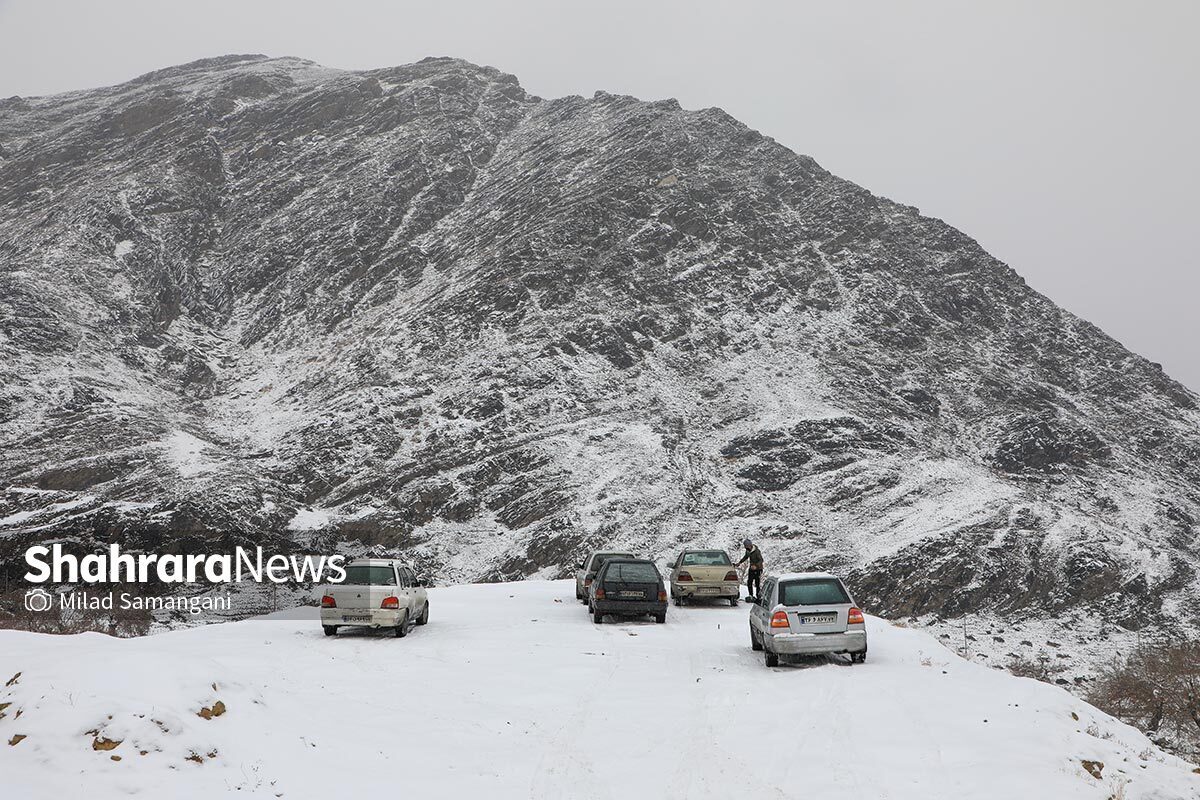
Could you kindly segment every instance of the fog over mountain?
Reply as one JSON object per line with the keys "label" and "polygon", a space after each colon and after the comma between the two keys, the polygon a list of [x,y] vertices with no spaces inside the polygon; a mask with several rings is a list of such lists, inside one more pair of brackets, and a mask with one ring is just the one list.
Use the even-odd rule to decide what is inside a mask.
{"label": "fog over mountain", "polygon": [[749,535],[775,567],[821,567],[845,572],[870,610],[889,615],[1052,621],[1068,610],[1103,632],[1199,622],[1200,415],[1196,395],[1086,322],[1057,307],[959,231],[839,178],[720,111],[604,94],[547,100],[528,95],[513,76],[450,58],[361,73],[329,69],[300,59],[228,56],[158,71],[116,87],[0,102],[0,555],[15,578],[25,546],[43,541],[205,551],[258,542],[283,550],[379,545],[404,551],[444,580],[563,575],[587,547],[617,543],[658,557],[689,542],[729,546]]}

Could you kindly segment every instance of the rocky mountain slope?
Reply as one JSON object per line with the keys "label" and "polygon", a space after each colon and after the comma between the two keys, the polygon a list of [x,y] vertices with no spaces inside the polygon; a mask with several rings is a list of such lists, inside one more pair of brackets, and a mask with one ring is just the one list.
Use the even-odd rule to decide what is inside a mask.
{"label": "rocky mountain slope", "polygon": [[1200,416],[1195,395],[1088,323],[1058,308],[956,229],[845,181],[722,113],[607,94],[546,100],[527,95],[512,76],[450,58],[361,73],[328,69],[300,59],[229,56],[162,70],[112,88],[0,101],[0,551],[11,576],[25,571],[14,557],[35,540],[211,551],[239,542],[322,549],[348,542],[402,549],[447,581],[561,575],[590,546],[614,542],[660,556],[683,544],[760,540],[770,564],[845,570],[872,611],[931,619],[1089,620],[1099,635],[1199,620]]}

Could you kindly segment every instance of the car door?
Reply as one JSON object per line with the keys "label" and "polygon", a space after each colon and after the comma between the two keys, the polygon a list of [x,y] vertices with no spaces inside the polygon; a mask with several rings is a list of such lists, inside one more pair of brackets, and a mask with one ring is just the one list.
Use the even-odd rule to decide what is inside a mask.
{"label": "car door", "polygon": [[596,555],[593,553],[586,558],[582,565],[581,569],[577,571],[576,576],[577,590],[580,595],[586,597],[587,591],[585,584],[585,580],[586,576],[591,569]]}
{"label": "car door", "polygon": [[767,629],[769,610],[771,607],[771,600],[773,593],[775,581],[772,579],[767,579],[763,584],[759,595],[752,607],[751,615],[755,625],[761,632]]}
{"label": "car door", "polygon": [[424,587],[420,583],[414,570],[407,567],[413,601],[413,614],[419,616],[427,601],[427,594]]}
{"label": "car door", "polygon": [[411,620],[413,615],[412,608],[412,583],[406,568],[396,565],[395,567],[397,575],[397,596],[399,599],[401,608],[408,609],[408,615]]}

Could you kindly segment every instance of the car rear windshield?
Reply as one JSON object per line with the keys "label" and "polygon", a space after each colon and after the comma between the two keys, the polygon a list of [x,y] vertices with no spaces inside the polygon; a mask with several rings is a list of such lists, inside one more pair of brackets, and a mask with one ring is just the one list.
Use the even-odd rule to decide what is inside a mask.
{"label": "car rear windshield", "polygon": [[609,565],[604,576],[605,582],[657,583],[660,577],[652,563],[615,563]]}
{"label": "car rear windshield", "polygon": [[396,585],[395,573],[391,566],[381,565],[359,565],[345,567],[346,577],[343,583],[354,585],[366,585],[387,586]]}
{"label": "car rear windshield", "polygon": [[728,555],[723,551],[696,551],[684,553],[681,564],[684,566],[718,566],[731,565],[731,561]]}
{"label": "car rear windshield", "polygon": [[835,579],[808,579],[787,582],[780,584],[780,603],[787,606],[843,604],[848,603],[849,599],[839,581]]}
{"label": "car rear windshield", "polygon": [[599,554],[594,555],[591,567],[591,571],[598,571],[608,561],[615,558],[630,558],[633,554],[611,553]]}

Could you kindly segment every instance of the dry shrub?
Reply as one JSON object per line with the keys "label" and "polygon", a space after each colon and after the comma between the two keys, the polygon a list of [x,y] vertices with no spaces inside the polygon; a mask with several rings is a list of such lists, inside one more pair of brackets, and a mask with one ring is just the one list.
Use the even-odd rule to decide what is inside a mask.
{"label": "dry shrub", "polygon": [[1140,644],[1126,659],[1116,661],[1103,668],[1092,687],[1088,701],[1105,712],[1144,731],[1155,743],[1182,756],[1193,760],[1200,755],[1200,641],[1172,641],[1152,644]]}
{"label": "dry shrub", "polygon": [[[0,595],[0,629],[12,629],[43,633],[70,634],[93,631],[120,637],[130,637],[146,635],[154,619],[148,610],[142,609],[122,609],[118,600],[121,590],[113,589],[114,600],[112,611],[64,609],[56,605],[45,611],[32,611],[25,608],[25,590],[14,590]],[[93,592],[94,596],[102,597],[109,592]]]}
{"label": "dry shrub", "polygon": [[1014,657],[1006,665],[1007,670],[1016,676],[1036,679],[1044,682],[1051,683],[1065,670],[1064,666],[1048,655],[1043,653],[1036,658]]}

